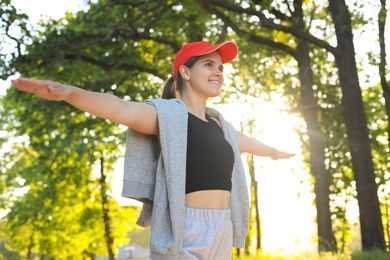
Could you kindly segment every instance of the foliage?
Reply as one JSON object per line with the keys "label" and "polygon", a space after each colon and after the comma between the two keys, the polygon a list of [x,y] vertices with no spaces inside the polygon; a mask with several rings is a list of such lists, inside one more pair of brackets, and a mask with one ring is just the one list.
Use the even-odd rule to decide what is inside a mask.
{"label": "foliage", "polygon": [[[65,103],[45,101],[10,89],[5,97],[2,119],[6,122],[3,128],[10,131],[15,136],[25,136],[24,140],[15,144],[13,149],[2,158],[6,168],[2,170],[7,182],[2,182],[2,188],[9,207],[6,236],[12,247],[25,256],[35,253],[56,257],[72,258],[85,254],[106,255],[99,186],[94,164],[104,152],[107,170],[112,171],[112,165],[121,153],[124,136],[123,131],[112,123],[97,119],[76,110]],[[103,85],[109,87],[108,91],[115,91],[113,80],[121,79],[116,86],[127,85],[127,89],[115,94],[124,96],[129,92],[129,98],[139,99],[140,95],[131,88],[142,89],[144,97],[155,96],[156,90],[148,76],[135,71],[123,72],[127,65],[119,61],[124,68],[117,73],[106,73],[113,69],[96,62],[107,47],[114,49],[118,46],[114,42],[111,47],[104,43],[104,48],[90,43],[91,38],[96,32],[90,31],[88,17],[84,17],[85,33],[92,33],[90,38],[80,32],[81,21],[68,14],[69,27],[64,29],[64,20],[50,21],[47,25],[45,36],[41,35],[32,40],[35,44],[26,46],[26,55],[15,56],[12,66],[26,76],[46,77],[54,80],[70,82],[97,91],[103,90]],[[133,228],[126,223],[134,223],[135,212],[120,208],[111,197],[108,204],[115,246],[127,242],[126,233]],[[80,36],[87,41],[82,52],[76,47],[61,48],[71,38],[73,34]],[[153,62],[142,56],[137,59],[130,59],[136,63],[140,61]],[[152,49],[153,45],[146,40],[140,45]],[[133,56],[143,54],[135,52],[121,55],[123,59],[128,55]],[[144,89],[137,81],[150,83]],[[117,61],[119,57],[113,54],[112,60],[106,62]],[[97,21],[106,22],[99,15]],[[82,83],[92,78],[88,85]],[[84,71],[81,78],[79,70]],[[124,42],[119,42],[121,46],[125,46]],[[136,80],[127,80],[128,76]],[[64,54],[61,50],[69,51]],[[70,42],[77,42],[76,38]],[[16,192],[23,188],[23,192]]]}
{"label": "foliage", "polygon": [[[23,141],[15,141],[15,145],[2,159],[6,168],[2,170],[8,182],[1,182],[1,187],[4,192],[4,207],[9,206],[6,236],[12,247],[27,256],[37,253],[53,257],[72,258],[82,255],[106,255],[105,237],[102,216],[101,194],[109,194],[108,190],[100,190],[96,163],[104,154],[105,172],[112,172],[114,163],[118,157],[123,156],[124,131],[115,124],[93,117],[62,102],[45,101],[10,89],[4,99],[4,107],[1,118],[4,123],[3,129],[10,132],[10,136],[22,136]],[[90,4],[89,12],[68,13],[65,18],[41,23],[41,31],[33,32],[21,31],[19,36],[11,38],[17,47],[7,64],[11,74],[16,70],[26,77],[48,78],[95,91],[110,92],[122,98],[141,101],[158,95],[158,87],[170,72],[173,53],[179,49],[183,41],[200,39],[206,31],[204,19],[210,15],[195,15],[199,7],[189,2],[180,3],[168,2],[162,4],[151,1],[142,2],[120,1],[101,1]],[[109,196],[109,216],[115,246],[127,242],[125,233],[133,228],[135,212],[121,207]],[[23,21],[15,19],[15,23]]]}
{"label": "foliage", "polygon": [[[103,0],[90,3],[88,12],[67,13],[63,19],[42,22],[40,31],[33,31],[26,14],[19,14],[8,0],[1,3],[1,40],[5,39],[15,48],[8,52],[1,50],[0,75],[3,80],[17,72],[26,77],[48,78],[94,91],[112,93],[124,99],[141,101],[158,96],[160,87],[170,73],[174,54],[184,42],[204,39],[217,42],[227,39],[234,39],[240,47],[239,59],[232,63],[233,72],[219,102],[224,102],[248,95],[270,100],[277,96],[282,96],[289,110],[297,112],[303,88],[298,79],[296,49],[303,36],[309,43],[314,81],[314,95],[325,146],[325,164],[330,183],[332,218],[339,251],[346,252],[353,235],[348,218],[348,206],[356,201],[356,191],[344,121],[341,116],[342,98],[333,57],[329,55],[335,35],[326,4],[309,1],[135,1],[116,1]],[[0,110],[1,134],[0,145],[11,145],[11,149],[1,156],[0,208],[8,208],[4,237],[11,243],[10,247],[25,255],[39,253],[52,257],[70,258],[80,255],[105,254],[98,162],[103,156],[109,183],[116,159],[122,156],[125,130],[114,124],[77,110],[63,102],[46,101],[10,89],[2,100]],[[384,146],[385,115],[378,88],[373,87],[364,94],[379,187],[383,212],[388,212],[388,152]],[[119,207],[110,194],[111,187],[107,187],[109,196],[109,214],[116,246],[128,241],[124,234],[131,229],[136,213],[134,209]],[[294,2],[304,3],[305,32],[295,30]],[[366,23],[358,5],[352,7],[354,28],[360,28]],[[299,129],[306,152],[305,157],[309,159],[306,128]],[[18,33],[11,34],[15,27]]]}
{"label": "foliage", "polygon": [[[0,43],[1,41],[0,50],[0,79],[7,79],[8,76],[15,74],[16,68],[11,65],[10,66],[10,62],[15,59],[22,50],[21,42],[28,41],[28,38],[31,37],[30,30],[31,28],[28,23],[28,19],[27,15],[18,12],[11,4],[9,0],[5,0],[0,2]],[[17,34],[23,35],[19,38]]]}

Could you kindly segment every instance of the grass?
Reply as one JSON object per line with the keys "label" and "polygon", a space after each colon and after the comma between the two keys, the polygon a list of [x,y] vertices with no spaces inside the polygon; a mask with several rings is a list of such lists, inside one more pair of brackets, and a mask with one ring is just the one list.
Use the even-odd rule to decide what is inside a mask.
{"label": "grass", "polygon": [[334,255],[328,254],[330,255],[320,255],[312,253],[302,253],[301,255],[293,256],[282,256],[270,255],[264,254],[266,255],[250,256],[242,256],[238,257],[234,256],[232,260],[390,260],[390,252],[376,251],[363,251],[365,252],[358,251],[360,252],[355,252],[348,256]]}
{"label": "grass", "polygon": [[371,251],[367,252],[356,252],[352,254],[352,260],[386,260],[390,259],[390,252],[376,251]]}

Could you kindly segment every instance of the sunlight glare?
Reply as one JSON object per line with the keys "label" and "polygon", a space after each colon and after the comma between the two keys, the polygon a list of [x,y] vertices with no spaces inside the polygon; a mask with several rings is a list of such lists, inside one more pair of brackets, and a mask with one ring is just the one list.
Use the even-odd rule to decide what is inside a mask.
{"label": "sunlight glare", "polygon": [[[278,255],[296,255],[310,251],[316,252],[317,246],[315,239],[316,235],[316,228],[315,219],[316,211],[313,205],[314,199],[309,172],[304,170],[305,164],[301,155],[301,143],[297,133],[293,130],[302,126],[302,120],[298,115],[279,110],[285,107],[281,100],[274,99],[274,103],[268,103],[258,99],[245,97],[245,100],[237,100],[232,104],[219,105],[215,106],[238,131],[243,127],[243,132],[248,135],[248,128],[243,126],[250,120],[254,120],[253,137],[264,143],[280,150],[296,154],[295,157],[285,160],[274,161],[269,158],[261,157],[255,157],[255,177],[258,183],[258,189],[263,252]],[[242,155],[245,166],[246,156]]]}

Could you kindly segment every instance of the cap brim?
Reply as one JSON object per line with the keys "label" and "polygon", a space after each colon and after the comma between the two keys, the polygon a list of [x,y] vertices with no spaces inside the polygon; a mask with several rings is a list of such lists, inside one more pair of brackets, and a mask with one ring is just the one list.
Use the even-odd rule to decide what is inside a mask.
{"label": "cap brim", "polygon": [[231,41],[227,41],[222,43],[211,46],[204,49],[199,55],[203,55],[211,53],[215,51],[217,51],[221,54],[222,63],[226,63],[232,61],[237,56],[238,52],[238,48],[236,44]]}

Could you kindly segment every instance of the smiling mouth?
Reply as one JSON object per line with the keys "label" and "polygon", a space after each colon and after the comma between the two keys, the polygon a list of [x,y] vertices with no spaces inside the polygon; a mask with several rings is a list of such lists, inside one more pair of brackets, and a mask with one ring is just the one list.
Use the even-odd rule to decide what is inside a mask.
{"label": "smiling mouth", "polygon": [[211,83],[218,86],[219,88],[221,86],[220,82],[216,81],[210,81],[210,83]]}

